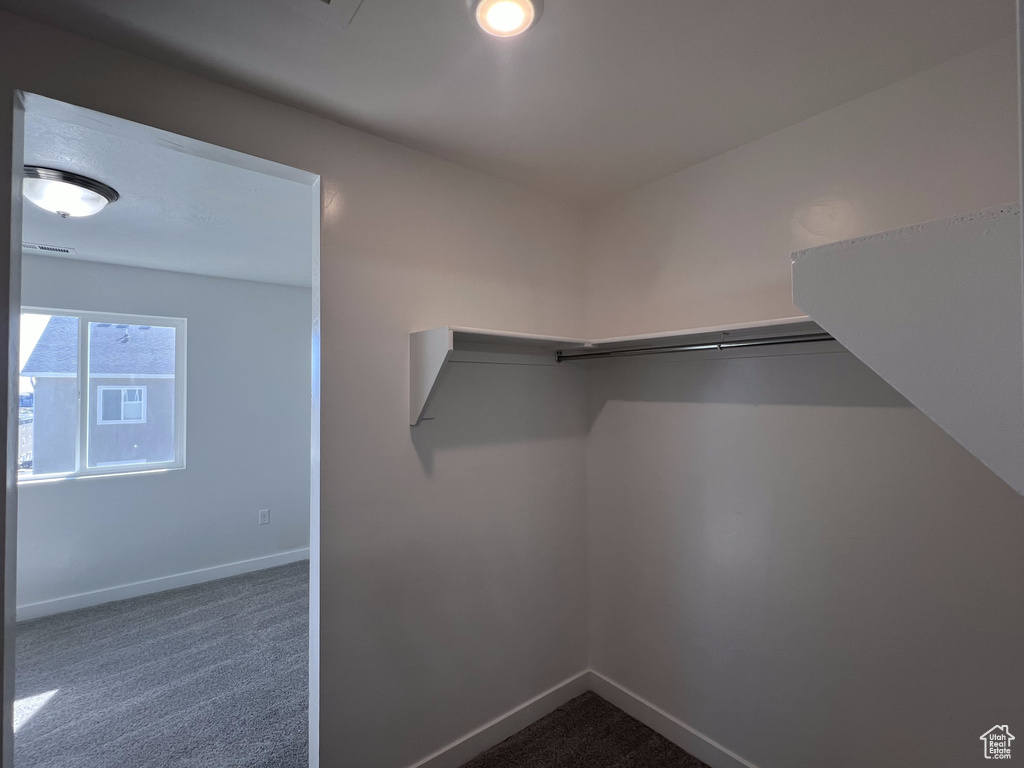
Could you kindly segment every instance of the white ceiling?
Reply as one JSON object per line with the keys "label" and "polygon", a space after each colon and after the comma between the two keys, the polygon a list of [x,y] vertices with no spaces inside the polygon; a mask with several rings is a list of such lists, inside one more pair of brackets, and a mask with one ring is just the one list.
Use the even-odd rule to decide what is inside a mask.
{"label": "white ceiling", "polygon": [[[74,248],[78,259],[205,275],[309,287],[312,273],[313,201],[311,186],[189,153],[178,144],[143,133],[144,140],[136,140],[109,128],[113,122],[132,124],[107,118],[103,129],[53,117],[34,111],[31,102],[26,112],[25,163],[72,171],[101,181],[115,188],[122,197],[92,217],[63,219],[26,201],[24,205],[23,239],[28,242]],[[137,132],[152,131],[136,125]]]}
{"label": "white ceiling", "polygon": [[219,0],[0,0],[0,6],[234,83],[422,150],[573,200],[590,202],[627,190],[794,123],[1015,31],[1012,0],[771,0],[547,0],[539,26],[519,39],[492,39],[475,28],[463,0],[366,0],[346,28],[357,0],[353,0]]}

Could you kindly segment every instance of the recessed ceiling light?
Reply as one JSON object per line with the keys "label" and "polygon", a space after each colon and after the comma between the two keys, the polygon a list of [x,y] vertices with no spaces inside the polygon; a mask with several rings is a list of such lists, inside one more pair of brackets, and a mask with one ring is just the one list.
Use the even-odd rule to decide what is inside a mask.
{"label": "recessed ceiling light", "polygon": [[489,34],[500,37],[510,37],[518,35],[531,28],[538,20],[542,11],[542,0],[469,0],[471,8],[480,27]]}
{"label": "recessed ceiling light", "polygon": [[112,188],[107,185],[87,177],[69,172],[35,166],[24,166],[23,194],[26,199],[43,209],[57,214],[63,218],[91,216],[99,212],[108,204],[117,201],[120,195]]}

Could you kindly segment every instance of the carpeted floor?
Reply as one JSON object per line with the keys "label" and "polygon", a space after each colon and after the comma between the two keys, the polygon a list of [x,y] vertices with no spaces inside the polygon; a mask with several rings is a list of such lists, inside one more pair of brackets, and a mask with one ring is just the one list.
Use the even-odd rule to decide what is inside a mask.
{"label": "carpeted floor", "polygon": [[308,765],[307,719],[308,563],[304,562],[22,623],[17,628],[17,697],[22,718],[27,705],[42,705],[15,733],[16,768],[304,768]]}
{"label": "carpeted floor", "polygon": [[587,692],[465,764],[462,768],[709,768],[705,764],[592,692]]}

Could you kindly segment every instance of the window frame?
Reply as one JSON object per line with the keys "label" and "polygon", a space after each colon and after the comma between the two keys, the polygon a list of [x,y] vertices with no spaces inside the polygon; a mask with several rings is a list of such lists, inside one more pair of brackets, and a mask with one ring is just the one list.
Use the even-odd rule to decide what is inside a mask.
{"label": "window frame", "polygon": [[[143,425],[147,423],[147,411],[148,385],[96,385],[97,396],[96,401],[97,409],[95,426],[110,425]],[[120,390],[119,402],[121,418],[117,419],[104,419],[104,412],[102,392]],[[140,398],[137,402],[141,403],[141,417],[137,419],[124,419],[125,394],[130,390],[137,390],[140,394]]]}
{"label": "window frame", "polygon": [[[187,380],[186,354],[187,344],[187,319],[180,317],[69,309],[23,305],[20,309],[20,314],[41,314],[55,316],[76,317],[78,321],[77,396],[76,402],[77,422],[77,434],[74,471],[20,476],[17,483],[22,484],[80,477],[133,474],[186,468]],[[117,389],[143,389],[143,416],[148,417],[146,385],[95,385],[88,370],[89,354],[89,324],[106,322],[140,326],[175,327],[175,360],[174,459],[168,461],[125,464],[113,464],[88,467],[88,443],[90,424],[90,390],[93,386]],[[146,423],[138,421],[108,422],[103,425],[119,424],[129,425]],[[97,422],[101,410],[97,401]]]}

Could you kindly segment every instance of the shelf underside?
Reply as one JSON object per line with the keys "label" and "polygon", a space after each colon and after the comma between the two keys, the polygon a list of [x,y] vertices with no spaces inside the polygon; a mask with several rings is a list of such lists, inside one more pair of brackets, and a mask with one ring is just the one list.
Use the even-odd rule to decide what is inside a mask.
{"label": "shelf underside", "polygon": [[838,341],[1020,493],[1024,493],[1024,348],[1022,341],[1022,260],[1019,205],[1014,204],[820,247],[793,254],[794,300]]}

